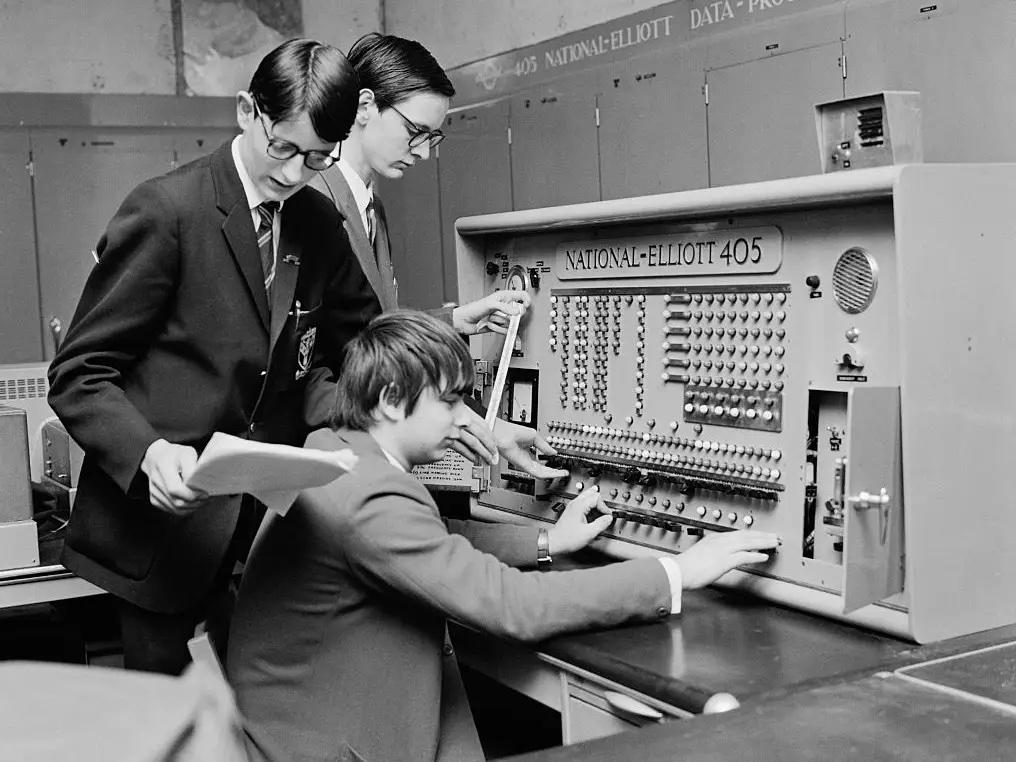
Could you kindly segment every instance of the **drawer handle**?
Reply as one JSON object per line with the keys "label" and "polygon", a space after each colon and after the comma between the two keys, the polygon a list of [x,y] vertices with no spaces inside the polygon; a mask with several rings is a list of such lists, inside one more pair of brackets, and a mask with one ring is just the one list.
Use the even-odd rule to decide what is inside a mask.
{"label": "drawer handle", "polygon": [[636,699],[622,693],[611,691],[604,691],[603,695],[608,704],[613,708],[619,711],[632,715],[652,720],[659,720],[663,719],[663,714],[659,711]]}

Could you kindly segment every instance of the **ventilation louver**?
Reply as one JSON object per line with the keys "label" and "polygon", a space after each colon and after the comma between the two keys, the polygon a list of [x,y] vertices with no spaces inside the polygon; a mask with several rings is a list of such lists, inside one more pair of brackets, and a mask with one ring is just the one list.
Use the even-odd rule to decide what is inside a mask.
{"label": "ventilation louver", "polygon": [[877,288],[878,278],[877,264],[869,254],[860,248],[851,248],[844,252],[837,261],[833,271],[833,286],[836,302],[847,313],[856,314],[865,310],[872,302]]}

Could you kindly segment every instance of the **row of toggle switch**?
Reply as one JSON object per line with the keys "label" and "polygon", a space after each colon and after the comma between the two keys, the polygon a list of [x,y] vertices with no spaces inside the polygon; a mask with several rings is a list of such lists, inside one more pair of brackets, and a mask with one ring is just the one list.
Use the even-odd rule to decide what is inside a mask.
{"label": "row of toggle switch", "polygon": [[[648,511],[632,511],[625,508],[611,506],[611,510],[615,518],[633,520],[637,523],[649,524],[666,528],[675,528],[682,525],[667,515],[656,510]],[[709,509],[704,505],[698,505],[693,512],[700,518],[719,522],[725,518],[730,525],[738,522],[739,514],[733,510],[725,512],[719,508]],[[626,500],[634,499],[636,503],[642,503],[644,499],[647,505],[655,508],[658,502],[656,496],[636,493],[633,497],[629,491],[619,492],[618,488],[613,488],[604,496],[612,500]],[[668,497],[659,502],[659,507],[665,511],[673,508],[676,513],[681,514],[686,510],[686,503],[679,501],[673,504]],[[740,516],[743,527],[750,527],[754,525],[754,517],[751,513]],[[575,489],[580,494],[585,488],[584,482],[576,482]],[[672,527],[659,522],[674,522]]]}
{"label": "row of toggle switch", "polygon": [[713,469],[733,476],[778,481],[783,473],[778,469],[761,466],[756,464],[752,465],[687,455],[633,448],[627,448],[617,445],[598,443],[593,444],[561,437],[548,437],[548,443],[555,447],[571,448],[631,459],[636,459],[651,465],[658,464],[689,468]]}
{"label": "row of toggle switch", "polygon": [[[615,438],[626,441],[637,441],[689,447],[733,454],[763,457],[778,460],[783,456],[780,450],[698,439],[692,439],[663,434],[645,432],[641,433],[629,430],[552,420],[547,426],[550,431],[560,431]],[[676,428],[676,422],[671,422],[672,428]]]}

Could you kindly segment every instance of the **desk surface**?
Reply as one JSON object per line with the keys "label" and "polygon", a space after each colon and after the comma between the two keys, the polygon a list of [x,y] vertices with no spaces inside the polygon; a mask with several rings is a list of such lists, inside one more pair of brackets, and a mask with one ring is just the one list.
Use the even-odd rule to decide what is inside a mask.
{"label": "desk surface", "polygon": [[515,762],[610,762],[627,759],[652,760],[692,759],[698,762],[741,760],[819,760],[829,762],[888,760],[922,762],[926,760],[1009,760],[1016,745],[1016,710],[990,706],[904,680],[894,675],[883,675],[814,688],[724,714],[707,716],[638,730],[572,746],[559,747],[512,758]]}

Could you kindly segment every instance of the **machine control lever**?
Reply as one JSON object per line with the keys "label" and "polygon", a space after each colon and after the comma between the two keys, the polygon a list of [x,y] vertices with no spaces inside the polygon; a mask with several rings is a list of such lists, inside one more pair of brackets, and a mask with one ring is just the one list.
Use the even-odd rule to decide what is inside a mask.
{"label": "machine control lever", "polygon": [[862,490],[858,495],[846,497],[847,503],[859,511],[864,510],[879,509],[880,544],[885,545],[889,521],[890,497],[884,486],[877,495]]}

